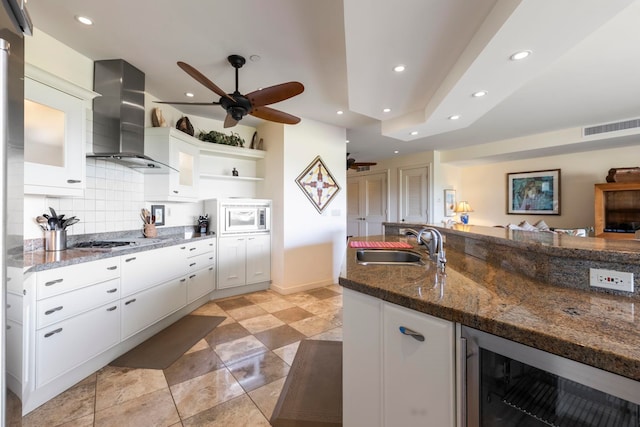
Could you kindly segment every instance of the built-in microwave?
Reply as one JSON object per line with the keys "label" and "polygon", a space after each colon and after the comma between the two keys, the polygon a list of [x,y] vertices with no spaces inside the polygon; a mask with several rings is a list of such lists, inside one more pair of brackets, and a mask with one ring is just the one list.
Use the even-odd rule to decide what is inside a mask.
{"label": "built-in microwave", "polygon": [[271,209],[271,201],[264,199],[214,199],[205,201],[205,210],[212,218],[213,231],[220,235],[244,233],[265,233],[270,231],[271,221],[270,215]]}

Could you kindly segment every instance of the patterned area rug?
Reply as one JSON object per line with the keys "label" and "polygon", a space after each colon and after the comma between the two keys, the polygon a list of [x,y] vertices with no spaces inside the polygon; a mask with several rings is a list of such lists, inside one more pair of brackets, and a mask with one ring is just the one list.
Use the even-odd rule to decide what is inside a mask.
{"label": "patterned area rug", "polygon": [[300,344],[270,421],[274,427],[319,427],[342,426],[342,342],[333,341],[303,340]]}
{"label": "patterned area rug", "polygon": [[189,349],[226,319],[225,317],[215,316],[209,316],[187,315],[161,331],[110,363],[113,366],[148,369],[166,369],[185,353]]}

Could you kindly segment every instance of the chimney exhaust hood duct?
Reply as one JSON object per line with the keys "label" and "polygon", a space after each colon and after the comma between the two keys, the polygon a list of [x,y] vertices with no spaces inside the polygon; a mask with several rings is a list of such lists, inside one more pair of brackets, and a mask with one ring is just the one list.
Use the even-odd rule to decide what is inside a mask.
{"label": "chimney exhaust hood duct", "polygon": [[144,100],[145,78],[144,73],[125,61],[120,59],[113,60],[102,60],[94,62],[94,91],[103,95],[94,99],[93,104],[93,152],[86,157],[113,161],[145,173],[167,173],[177,170],[163,163],[154,160],[144,155]]}

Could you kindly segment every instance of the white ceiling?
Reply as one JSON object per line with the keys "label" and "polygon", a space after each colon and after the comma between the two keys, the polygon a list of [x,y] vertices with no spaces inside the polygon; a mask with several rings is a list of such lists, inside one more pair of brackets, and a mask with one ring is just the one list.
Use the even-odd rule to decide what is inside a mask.
{"label": "white ceiling", "polygon": [[[240,54],[249,59],[240,71],[239,92],[245,93],[289,80],[304,83],[305,93],[271,107],[302,117],[345,127],[350,141],[347,150],[359,161],[373,161],[392,156],[394,150],[407,154],[434,149],[445,150],[542,132],[640,117],[640,25],[640,0],[308,0],[192,0],[177,3],[169,0],[32,0],[27,4],[35,26],[93,60],[122,58],[146,73],[146,91],[162,100],[185,101],[184,92],[196,93],[195,102],[218,101],[218,97],[177,67],[177,60],[191,64],[228,93],[235,89],[234,70],[225,59],[231,54]],[[224,119],[224,110],[218,106],[180,108],[186,114]],[[532,56],[520,62],[509,61],[508,56],[521,49],[532,50]],[[77,15],[89,16],[95,21],[92,27],[83,27],[73,19]],[[471,93],[482,88],[490,92],[483,98],[471,98]],[[404,63],[406,71],[398,75],[391,68]],[[260,119],[244,118],[243,123],[256,126]],[[451,114],[461,114],[460,121],[447,120]],[[249,61],[251,54],[260,56],[260,61]]]}

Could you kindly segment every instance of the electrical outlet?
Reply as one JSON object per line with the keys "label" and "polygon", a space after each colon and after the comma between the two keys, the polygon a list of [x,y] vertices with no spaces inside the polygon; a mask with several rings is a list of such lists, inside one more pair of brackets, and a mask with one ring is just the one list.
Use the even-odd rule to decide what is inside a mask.
{"label": "electrical outlet", "polygon": [[633,273],[615,271],[609,270],[590,268],[590,286],[594,287],[598,287],[621,291],[632,292],[634,291],[634,284]]}

